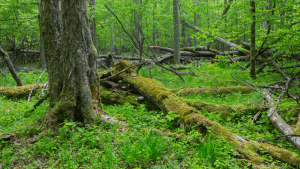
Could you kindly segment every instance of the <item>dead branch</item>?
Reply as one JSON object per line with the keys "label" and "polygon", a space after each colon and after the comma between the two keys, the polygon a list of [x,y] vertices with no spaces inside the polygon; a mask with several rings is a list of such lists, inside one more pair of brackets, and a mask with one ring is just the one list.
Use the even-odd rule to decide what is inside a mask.
{"label": "dead branch", "polygon": [[[274,101],[269,90],[265,89],[262,91],[266,98],[265,98],[268,103],[270,103],[269,109],[267,113],[268,116],[273,125],[283,134],[286,135],[290,135],[294,134],[294,132],[292,128],[282,119],[278,113],[278,109],[275,105]],[[288,140],[299,150],[300,150],[300,138],[289,136],[287,136]]]}

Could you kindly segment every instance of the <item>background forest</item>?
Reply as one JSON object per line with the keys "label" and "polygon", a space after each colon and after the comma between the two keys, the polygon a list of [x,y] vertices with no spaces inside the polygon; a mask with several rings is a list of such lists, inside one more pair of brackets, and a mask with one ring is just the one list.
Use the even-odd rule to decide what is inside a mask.
{"label": "background forest", "polygon": [[[226,0],[222,1],[216,0],[162,0],[88,0],[88,24],[93,42],[97,51],[97,66],[99,74],[98,94],[96,97],[101,98],[101,106],[105,112],[101,116],[96,116],[94,125],[85,124],[67,119],[55,127],[49,127],[45,120],[52,104],[49,98],[48,73],[46,66],[44,43],[48,41],[42,35],[44,21],[41,12],[44,4],[33,0],[0,0],[0,97],[0,156],[1,160],[0,168],[299,168],[300,164],[300,92],[299,88],[300,66],[300,0]],[[17,76],[23,82],[17,83],[6,59],[10,58]],[[182,64],[173,64],[177,58]],[[179,8],[178,17],[173,10]],[[175,38],[180,30],[179,41]]]}

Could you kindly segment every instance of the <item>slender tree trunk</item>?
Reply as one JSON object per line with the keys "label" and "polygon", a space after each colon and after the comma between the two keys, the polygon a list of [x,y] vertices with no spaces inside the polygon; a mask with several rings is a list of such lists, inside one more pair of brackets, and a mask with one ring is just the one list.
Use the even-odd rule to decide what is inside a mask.
{"label": "slender tree trunk", "polygon": [[[140,16],[138,12],[135,12],[134,17],[135,15],[134,19],[135,19],[134,23],[135,21],[135,36],[137,44],[138,49],[137,53],[138,57],[141,57],[141,50],[140,48],[142,47],[140,46],[141,44],[140,26]],[[139,0],[133,0],[137,7],[139,7]]]}
{"label": "slender tree trunk", "polygon": [[255,40],[255,21],[256,23],[255,18],[255,2],[254,0],[250,0],[251,12],[252,21],[251,28],[251,44],[250,51],[251,49],[250,65],[250,77],[252,78],[256,78],[255,65],[255,57],[256,53]]}
{"label": "slender tree trunk", "polygon": [[[182,30],[183,42],[183,47],[187,47],[186,33],[186,27],[184,26],[182,26]],[[181,17],[182,19],[183,22],[185,20],[183,16]],[[186,16],[186,11],[185,14]]]}
{"label": "slender tree trunk", "polygon": [[46,60],[44,50],[44,46],[43,37],[41,33],[42,32],[41,29],[41,4],[42,3],[38,2],[39,15],[39,19],[40,33],[40,58],[41,66],[42,68],[46,68],[47,67],[46,64]]}
{"label": "slender tree trunk", "polygon": [[96,22],[95,5],[95,0],[93,0],[93,16],[94,14],[93,23],[93,33],[94,41],[94,45],[98,51],[97,39],[97,35]]}
{"label": "slender tree trunk", "polygon": [[179,11],[178,0],[173,0],[173,16],[174,32],[174,54],[173,52],[174,58],[174,63],[176,64],[180,64],[180,39],[179,22],[179,15],[178,17],[179,13],[178,13]]}
{"label": "slender tree trunk", "polygon": [[[198,15],[195,11],[194,13],[194,24],[197,28],[198,26]],[[194,41],[196,47],[197,45],[197,36],[195,36]],[[194,33],[197,34],[197,32],[195,29]],[[195,3],[195,5],[196,5],[196,4]]]}
{"label": "slender tree trunk", "polygon": [[114,53],[115,51],[115,47],[114,40],[115,42],[113,33],[114,27],[113,22],[110,27],[111,35],[111,53]]}

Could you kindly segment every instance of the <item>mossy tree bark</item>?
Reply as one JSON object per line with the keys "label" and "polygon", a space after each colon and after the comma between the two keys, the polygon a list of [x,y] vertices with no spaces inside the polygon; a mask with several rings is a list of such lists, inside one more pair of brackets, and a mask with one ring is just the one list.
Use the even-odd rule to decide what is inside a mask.
{"label": "mossy tree bark", "polygon": [[53,108],[55,103],[57,103],[60,99],[60,94],[62,90],[63,83],[61,74],[62,70],[62,64],[60,56],[61,54],[61,38],[60,40],[61,32],[61,24],[60,9],[60,5],[58,0],[41,0],[40,7],[41,19],[40,30],[41,28],[41,33],[44,39],[43,44],[44,42],[44,52],[46,60],[49,86],[50,108]]}
{"label": "mossy tree bark", "polygon": [[50,110],[45,119],[49,125],[62,122],[66,119],[70,121],[79,121],[85,124],[93,124],[95,116],[103,110],[97,103],[97,87],[98,77],[96,67],[96,57],[97,53],[92,41],[91,33],[89,28],[87,10],[88,0],[61,0],[61,27],[60,22],[59,2],[56,0],[42,0],[43,12],[42,27],[42,31],[45,41],[45,53],[47,61],[47,66],[49,75],[50,95]]}

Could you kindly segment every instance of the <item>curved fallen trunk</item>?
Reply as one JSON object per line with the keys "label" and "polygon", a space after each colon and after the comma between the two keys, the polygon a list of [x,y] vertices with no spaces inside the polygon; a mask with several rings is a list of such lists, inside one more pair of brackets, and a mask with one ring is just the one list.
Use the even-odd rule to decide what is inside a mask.
{"label": "curved fallen trunk", "polygon": [[[251,141],[246,140],[239,136],[231,132],[222,126],[218,123],[210,120],[204,116],[199,113],[195,108],[189,106],[185,103],[179,98],[172,93],[164,86],[150,79],[137,75],[133,68],[127,69],[125,72],[124,70],[132,65],[129,62],[123,61],[117,63],[111,71],[114,74],[116,74],[123,70],[124,71],[110,80],[118,80],[122,79],[123,81],[132,85],[141,93],[166,113],[171,111],[175,114],[179,114],[181,119],[185,124],[185,126],[195,129],[202,133],[206,133],[208,127],[212,129],[212,134],[219,137],[220,136],[224,137],[232,147],[249,159],[254,166],[254,168],[261,168],[265,161],[264,158],[259,155],[259,150],[261,149],[268,153],[272,157],[281,161],[295,166],[300,164],[300,160],[299,155],[293,152],[277,147],[273,145],[262,143],[255,141]],[[111,76],[110,72],[106,72],[105,74],[100,75],[100,79],[107,78],[107,76]]]}
{"label": "curved fallen trunk", "polygon": [[247,94],[253,92],[253,90],[251,87],[247,86],[234,86],[232,87],[211,87],[193,88],[175,89],[173,89],[169,90],[173,93],[177,93],[180,96],[187,96],[191,95],[198,94],[202,95],[208,93],[206,94],[215,95],[229,94],[233,93],[240,92],[243,94]]}
{"label": "curved fallen trunk", "polygon": [[[288,135],[295,134],[292,128],[282,119],[278,113],[278,109],[276,105],[275,106],[274,101],[269,90],[264,89],[263,92],[263,94],[267,97],[265,98],[268,103],[270,103],[270,107],[267,113],[268,116],[273,125],[284,135]],[[299,151],[300,149],[300,137],[287,136],[287,138],[291,144],[292,143]]]}

